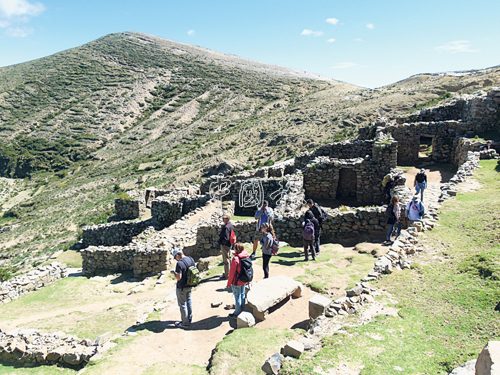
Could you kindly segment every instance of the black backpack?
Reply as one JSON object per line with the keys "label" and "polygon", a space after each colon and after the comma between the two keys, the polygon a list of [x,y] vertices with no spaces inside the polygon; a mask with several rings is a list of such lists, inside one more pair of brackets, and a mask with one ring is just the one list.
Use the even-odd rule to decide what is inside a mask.
{"label": "black backpack", "polygon": [[391,218],[395,216],[394,213],[394,205],[391,204],[390,203],[386,209],[385,214],[388,218]]}
{"label": "black backpack", "polygon": [[248,257],[241,259],[240,257],[241,269],[240,273],[238,276],[238,280],[239,280],[246,283],[252,281],[253,279],[253,270],[252,263],[251,259]]}

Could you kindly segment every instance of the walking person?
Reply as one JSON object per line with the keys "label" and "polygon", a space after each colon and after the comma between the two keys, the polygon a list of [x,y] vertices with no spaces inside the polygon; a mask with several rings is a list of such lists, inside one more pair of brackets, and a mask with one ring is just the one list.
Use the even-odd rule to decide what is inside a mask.
{"label": "walking person", "polygon": [[[237,317],[242,311],[244,306],[245,300],[245,286],[249,283],[245,281],[242,281],[240,276],[242,272],[242,267],[243,259],[249,259],[248,253],[244,249],[244,245],[241,243],[237,243],[235,246],[235,253],[233,258],[231,262],[230,271],[227,284],[227,288],[231,287],[235,300],[235,309],[234,313],[229,314],[230,317]],[[251,268],[251,262],[249,260],[250,266]]]}
{"label": "walking person", "polygon": [[319,232],[319,223],[310,210],[305,213],[305,217],[303,233],[303,245],[304,249],[305,261],[309,261],[309,247],[311,252],[312,260],[316,260],[315,239],[315,234]]}
{"label": "walking person", "polygon": [[415,175],[414,184],[416,191],[417,195],[420,191],[421,197],[421,201],[423,202],[424,201],[423,197],[427,182],[427,177],[425,173],[425,169],[423,167],[418,174]]}
{"label": "walking person", "polygon": [[417,196],[416,194],[408,204],[407,203],[406,210],[406,216],[409,220],[414,221],[421,220],[425,213],[425,208],[422,202],[419,201]]}
{"label": "walking person", "polygon": [[386,242],[392,244],[391,238],[393,233],[394,229],[397,229],[396,236],[395,240],[397,240],[401,232],[402,226],[400,219],[400,215],[401,211],[399,204],[399,197],[396,195],[392,197],[390,204],[388,208],[392,213],[392,217],[388,218],[389,229],[387,235]]}
{"label": "walking person", "polygon": [[268,201],[264,200],[261,209],[257,210],[255,217],[257,220],[256,230],[254,238],[253,251],[250,256],[251,260],[256,260],[256,252],[259,242],[261,238],[261,228],[263,224],[268,223],[272,225],[272,220],[274,220],[274,213],[272,209],[269,205]]}
{"label": "walking person", "polygon": [[272,249],[273,239],[275,238],[275,234],[272,225],[269,223],[264,223],[261,227],[261,236],[260,243],[262,246],[263,268],[264,274],[264,278],[269,278],[269,263],[272,256]]}
{"label": "walking person", "polygon": [[230,214],[223,214],[223,225],[220,232],[219,236],[219,240],[218,242],[220,246],[220,250],[222,254],[222,258],[224,267],[224,273],[221,275],[220,280],[227,280],[230,270],[231,248],[230,237],[231,239],[231,234],[234,230],[234,227],[230,221]]}
{"label": "walking person", "polygon": [[315,204],[313,200],[309,198],[306,202],[309,208],[313,215],[317,220],[319,224],[318,231],[315,232],[315,249],[316,255],[320,253],[320,237],[322,229],[322,224],[323,222],[326,218],[326,213],[319,205]]}
{"label": "walking person", "polygon": [[192,321],[192,287],[187,286],[187,274],[188,268],[196,265],[192,257],[186,257],[180,249],[175,249],[173,253],[174,258],[177,262],[175,270],[170,272],[175,276],[177,281],[176,294],[181,316],[181,321],[175,323],[175,326],[180,327],[186,327],[190,325]]}

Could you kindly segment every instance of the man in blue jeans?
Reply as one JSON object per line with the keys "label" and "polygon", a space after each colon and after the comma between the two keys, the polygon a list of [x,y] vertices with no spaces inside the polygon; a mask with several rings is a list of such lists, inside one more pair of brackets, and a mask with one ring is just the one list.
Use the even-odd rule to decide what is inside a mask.
{"label": "man in blue jeans", "polygon": [[186,286],[187,282],[187,271],[189,266],[196,265],[192,257],[186,257],[180,249],[175,249],[173,253],[174,259],[177,260],[175,271],[170,271],[175,277],[177,281],[176,293],[181,315],[181,321],[175,323],[175,326],[180,327],[186,327],[190,325],[192,321],[192,287]]}

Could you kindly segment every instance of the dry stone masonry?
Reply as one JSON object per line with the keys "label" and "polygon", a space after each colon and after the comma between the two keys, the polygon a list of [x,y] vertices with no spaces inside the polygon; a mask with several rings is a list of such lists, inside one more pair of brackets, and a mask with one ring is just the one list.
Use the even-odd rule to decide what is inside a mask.
{"label": "dry stone masonry", "polygon": [[48,365],[56,364],[66,367],[78,368],[84,366],[95,355],[103,352],[116,345],[109,342],[111,336],[110,332],[100,336],[94,341],[87,339],[80,339],[74,336],[65,334],[64,332],[58,332],[51,334],[45,334],[33,329],[17,329],[7,332],[0,329],[0,361],[3,363],[10,363],[17,366],[20,365],[25,366]]}
{"label": "dry stone masonry", "polygon": [[47,266],[40,266],[23,276],[17,277],[0,283],[0,304],[6,303],[18,298],[23,295],[47,285],[67,276],[68,274],[66,265],[56,262],[54,262]]}

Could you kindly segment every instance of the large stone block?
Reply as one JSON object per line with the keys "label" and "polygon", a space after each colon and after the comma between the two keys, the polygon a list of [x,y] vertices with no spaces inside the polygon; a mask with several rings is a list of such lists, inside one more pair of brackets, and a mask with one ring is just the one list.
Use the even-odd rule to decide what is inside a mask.
{"label": "large stone block", "polygon": [[475,370],[475,375],[500,375],[500,341],[489,341],[480,354],[477,360]]}
{"label": "large stone block", "polygon": [[309,301],[309,314],[310,318],[315,319],[320,316],[324,314],[325,314],[326,310],[331,303],[331,300],[323,296],[319,295],[314,295]]}
{"label": "large stone block", "polygon": [[252,308],[254,317],[258,320],[265,320],[269,309],[294,294],[301,285],[300,283],[289,277],[283,275],[261,280],[259,282],[252,284],[251,288],[247,295],[247,304]]}
{"label": "large stone block", "polygon": [[304,351],[304,345],[297,341],[293,340],[289,342],[288,342],[283,349],[283,354],[286,358],[288,356],[296,358],[300,358],[300,357]]}
{"label": "large stone block", "polygon": [[283,359],[280,353],[276,353],[267,359],[264,365],[263,365],[261,369],[268,375],[276,375],[278,374],[282,364]]}
{"label": "large stone block", "polygon": [[244,328],[251,327],[255,325],[255,319],[253,315],[249,312],[244,311],[239,314],[237,318],[237,328]]}

